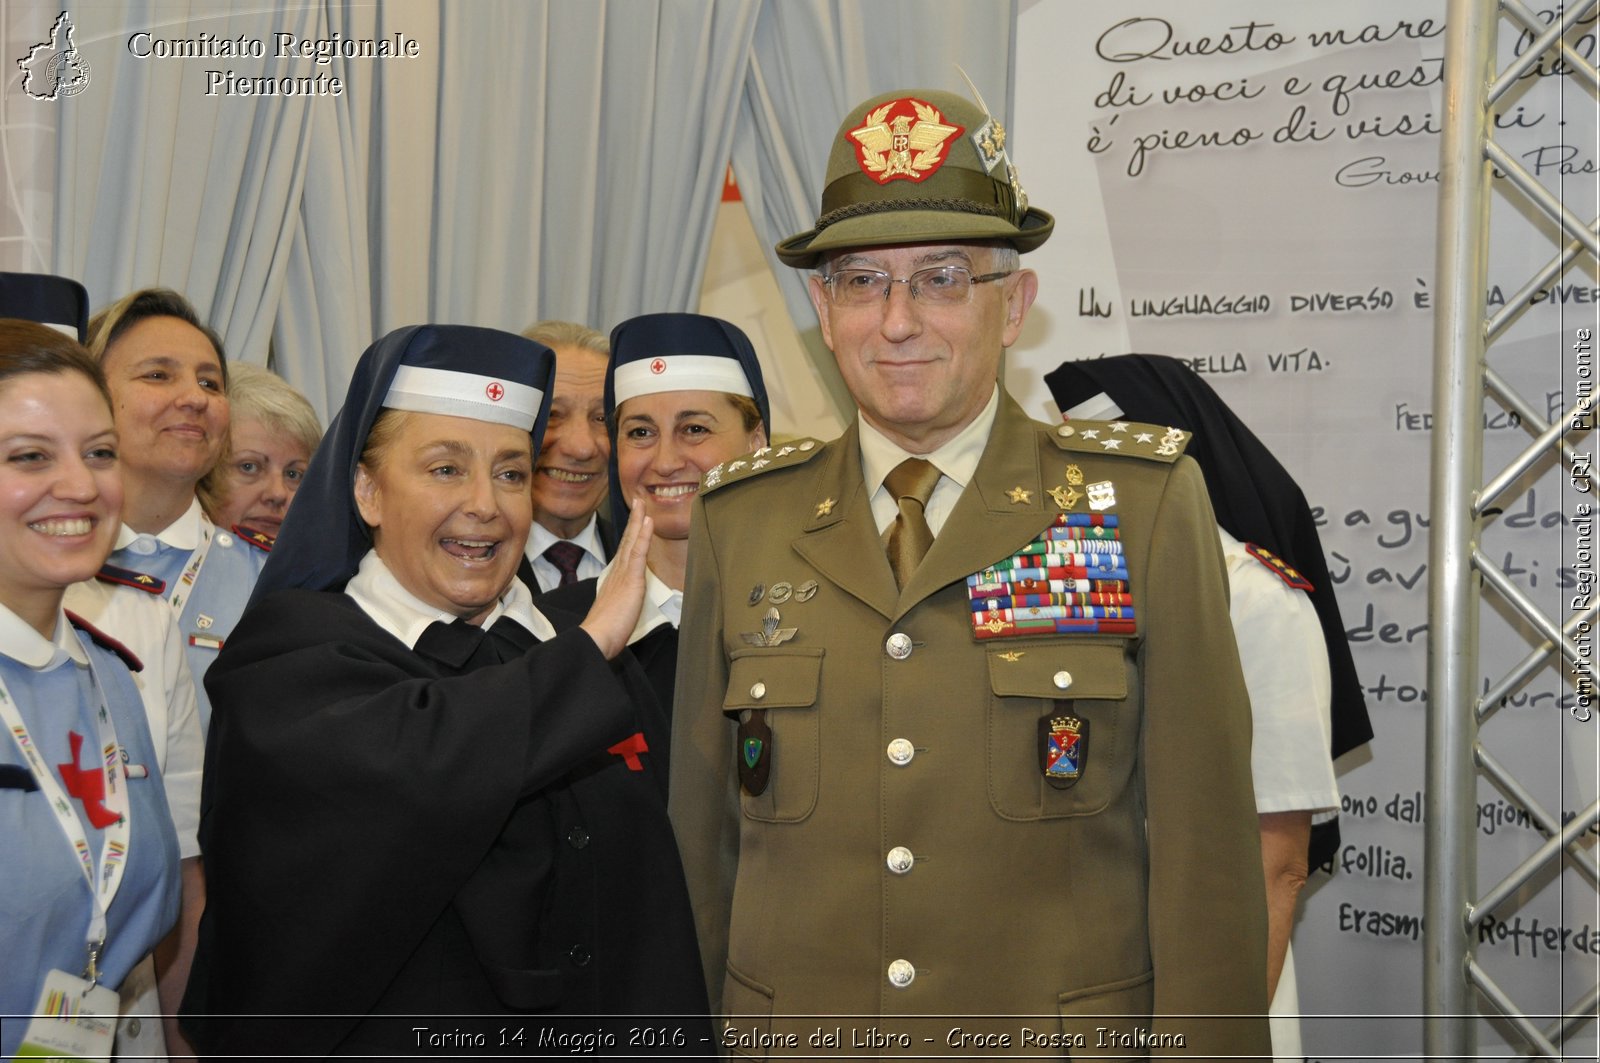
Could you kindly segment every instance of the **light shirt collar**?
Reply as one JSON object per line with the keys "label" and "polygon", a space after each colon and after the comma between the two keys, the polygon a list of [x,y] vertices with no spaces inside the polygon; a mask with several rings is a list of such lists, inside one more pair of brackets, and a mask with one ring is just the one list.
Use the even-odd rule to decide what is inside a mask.
{"label": "light shirt collar", "polygon": [[63,612],[58,607],[54,636],[48,640],[7,607],[0,605],[0,653],[36,671],[49,671],[70,660],[81,667],[87,665],[88,659],[75,631]]}
{"label": "light shirt collar", "polygon": [[[576,535],[569,540],[580,547],[599,562],[604,563],[605,554],[599,535],[597,514],[591,514],[588,524]],[[565,541],[535,520],[530,532],[526,549],[526,553],[530,561],[541,558],[545,550],[556,542]]]}
{"label": "light shirt collar", "polygon": [[[345,591],[376,624],[413,650],[427,627],[435,622],[452,623],[458,618],[418,599],[401,584],[374,550],[369,550],[360,563],[357,573],[348,583]],[[508,616],[542,641],[553,639],[557,633],[550,621],[533,606],[531,594],[519,579],[514,578],[506,593],[480,625],[485,631],[503,616]]]}
{"label": "light shirt collar", "polygon": [[192,552],[200,545],[202,524],[206,519],[199,500],[195,498],[188,509],[173,522],[159,532],[152,534],[136,532],[125,524],[120,527],[114,550],[124,550],[142,537],[173,548]]}
{"label": "light shirt collar", "polygon": [[905,450],[890,440],[858,413],[859,432],[862,454],[864,481],[870,492],[879,491],[889,473],[906,458],[921,457],[935,465],[943,475],[964,489],[975,473],[998,412],[999,388],[996,384],[986,405],[977,417],[952,438],[930,453],[917,455]]}
{"label": "light shirt collar", "polygon": [[894,521],[899,508],[883,483],[887,475],[906,458],[920,457],[930,461],[942,474],[925,510],[930,529],[937,534],[956,501],[974,476],[986,447],[998,413],[999,385],[995,384],[988,402],[976,418],[953,437],[929,454],[914,455],[890,440],[858,413],[858,432],[861,448],[863,481],[868,491],[871,508],[880,533]]}
{"label": "light shirt collar", "polygon": [[[633,630],[628,639],[628,645],[634,644],[657,628],[666,625],[676,628],[680,626],[683,602],[683,593],[668,586],[647,567],[645,571],[645,593],[640,613]],[[617,559],[613,559],[598,577],[596,585],[597,592],[611,576]]]}

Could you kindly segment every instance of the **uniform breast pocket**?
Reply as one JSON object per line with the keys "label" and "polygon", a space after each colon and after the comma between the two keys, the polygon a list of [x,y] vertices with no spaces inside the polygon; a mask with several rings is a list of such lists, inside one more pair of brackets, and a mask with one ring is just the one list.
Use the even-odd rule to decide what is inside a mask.
{"label": "uniform breast pocket", "polygon": [[1127,786],[1137,754],[1139,719],[1137,706],[1129,697],[1129,666],[1123,644],[1072,644],[1060,639],[990,647],[987,654],[991,692],[988,726],[988,774],[990,799],[996,812],[1007,819],[1030,820],[1091,815],[1105,810]]}
{"label": "uniform breast pocket", "polygon": [[734,756],[740,758],[741,779],[765,768],[764,788],[758,794],[741,784],[741,804],[745,817],[766,822],[798,822],[810,816],[818,797],[820,734],[818,698],[823,653],[821,649],[780,652],[754,647],[735,651],[731,660],[728,686],[724,700],[724,714],[740,725]]}

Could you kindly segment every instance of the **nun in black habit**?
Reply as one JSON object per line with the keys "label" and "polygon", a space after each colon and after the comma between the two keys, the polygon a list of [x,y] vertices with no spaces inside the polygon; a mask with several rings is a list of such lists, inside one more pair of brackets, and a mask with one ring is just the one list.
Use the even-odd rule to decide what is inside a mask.
{"label": "nun in black habit", "polygon": [[[645,734],[665,756],[675,679],[690,513],[702,476],[709,470],[767,445],[770,426],[770,407],[759,362],[748,336],[733,324],[715,317],[686,313],[656,313],[625,320],[614,329],[603,391],[610,441],[610,511],[619,517],[640,505],[652,519],[653,531],[647,562],[645,602],[628,648],[647,674],[657,703],[644,709],[662,737],[658,747],[648,727]],[[574,612],[587,611],[598,587],[613,578],[615,561],[600,576],[548,592],[539,601]]]}
{"label": "nun in black habit", "polygon": [[[703,981],[682,872],[665,809],[665,775],[640,736],[641,675],[617,663],[640,607],[649,522],[634,522],[620,546],[617,574],[583,618],[538,610],[515,574],[533,514],[528,480],[548,412],[553,354],[538,343],[490,329],[420,325],[388,334],[361,357],[344,407],[316,455],[248,609],[206,678],[216,710],[209,738],[200,832],[210,894],[184,1010],[186,1025],[205,1054],[412,1054],[431,1045],[496,1044],[501,1027],[525,1031],[527,1051],[542,1031],[593,1032],[606,1021],[560,1016],[705,1016]],[[683,1052],[702,1049],[710,1034],[704,1018],[671,1020]]]}

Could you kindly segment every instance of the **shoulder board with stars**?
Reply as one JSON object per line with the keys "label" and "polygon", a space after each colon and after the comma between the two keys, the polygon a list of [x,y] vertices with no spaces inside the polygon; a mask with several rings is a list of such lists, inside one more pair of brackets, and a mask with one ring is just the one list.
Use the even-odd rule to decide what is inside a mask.
{"label": "shoulder board with stars", "polygon": [[1308,579],[1283,560],[1265,548],[1252,543],[1245,543],[1246,551],[1290,587],[1309,592],[1313,591],[1314,587]]}
{"label": "shoulder board with stars", "polygon": [[275,542],[275,536],[255,528],[240,524],[234,524],[231,529],[239,538],[256,548],[270,553]]}
{"label": "shoulder board with stars", "polygon": [[129,587],[155,595],[161,595],[166,589],[165,581],[135,570],[105,564],[96,574],[96,578],[103,582]]}
{"label": "shoulder board with stars", "polygon": [[137,655],[123,643],[100,630],[88,621],[70,610],[63,610],[69,622],[72,626],[88,635],[93,642],[119,656],[132,672],[141,672],[143,668],[142,662]]}
{"label": "shoulder board with stars", "polygon": [[719,464],[706,472],[702,480],[702,492],[707,492],[769,470],[800,465],[819,452],[823,445],[820,440],[804,438],[790,441],[777,446],[767,446],[723,464]]}
{"label": "shoulder board with stars", "polygon": [[1051,438],[1060,450],[1079,453],[1114,454],[1170,463],[1183,453],[1193,433],[1172,427],[1124,421],[1075,420],[1057,426],[1050,431]]}

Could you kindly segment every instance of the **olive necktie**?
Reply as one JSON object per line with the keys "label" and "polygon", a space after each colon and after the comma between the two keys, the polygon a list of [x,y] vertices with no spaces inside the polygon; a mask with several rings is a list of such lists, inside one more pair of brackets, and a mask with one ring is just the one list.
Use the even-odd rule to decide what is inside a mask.
{"label": "olive necktie", "polygon": [[897,502],[899,513],[887,532],[886,552],[898,586],[904,587],[932,544],[934,536],[926,520],[925,507],[941,475],[938,468],[924,459],[910,458],[897,465],[884,480],[885,485]]}

